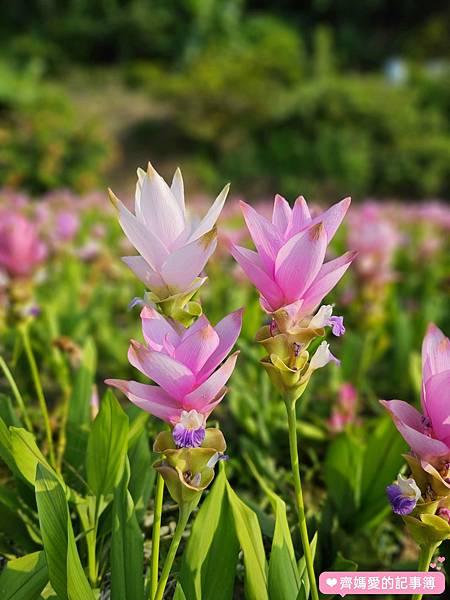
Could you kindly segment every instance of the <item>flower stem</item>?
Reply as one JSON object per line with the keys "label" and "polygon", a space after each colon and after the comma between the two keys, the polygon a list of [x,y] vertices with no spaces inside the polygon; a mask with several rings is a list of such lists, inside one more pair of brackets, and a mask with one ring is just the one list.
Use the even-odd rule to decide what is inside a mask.
{"label": "flower stem", "polygon": [[150,583],[150,591],[149,600],[154,600],[156,594],[158,583],[159,555],[161,521],[163,501],[164,481],[163,477],[158,472],[157,476],[155,496],[152,535],[152,541],[151,564],[149,571]]}
{"label": "flower stem", "polygon": [[300,534],[305,558],[306,568],[310,585],[312,600],[319,600],[317,585],[314,572],[314,568],[307,529],[301,481],[300,477],[297,436],[296,421],[295,402],[286,398],[286,406],[288,418],[289,438],[291,465],[294,479],[295,495],[298,514]]}
{"label": "flower stem", "polygon": [[37,366],[30,342],[29,333],[27,324],[22,324],[19,328],[22,338],[26,355],[28,360],[32,375],[33,380],[41,411],[43,416],[49,453],[49,458],[51,466],[55,468],[56,464],[51,430],[47,406]]}
{"label": "flower stem", "polygon": [[179,545],[184,531],[193,508],[193,505],[186,503],[179,506],[179,516],[177,525],[175,531],[163,568],[156,592],[154,600],[162,600],[167,582],[176,554]]}
{"label": "flower stem", "polygon": [[[430,563],[437,546],[437,544],[430,545],[420,545],[420,551],[417,572],[428,572]],[[412,600],[422,600],[422,594],[415,594],[412,596]]]}
{"label": "flower stem", "polygon": [[0,358],[0,366],[10,386],[15,398],[19,408],[27,429],[33,434],[33,427],[30,419],[22,396],[18,388],[14,378],[7,364],[1,355]]}

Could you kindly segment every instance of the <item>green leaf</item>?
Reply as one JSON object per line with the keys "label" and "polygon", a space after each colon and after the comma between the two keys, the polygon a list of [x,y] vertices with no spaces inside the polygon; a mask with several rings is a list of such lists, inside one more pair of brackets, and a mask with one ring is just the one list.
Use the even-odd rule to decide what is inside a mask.
{"label": "green leaf", "polygon": [[239,550],[239,544],[234,524],[233,516],[226,491],[226,478],[224,469],[221,469],[209,493],[203,503],[195,519],[189,540],[183,555],[180,577],[180,583],[183,589],[185,597],[189,600],[228,600],[232,598],[236,567]]}
{"label": "green leaf", "polygon": [[44,548],[50,581],[60,600],[94,600],[94,596],[85,575],[81,564],[76,546],[65,493],[61,483],[54,473],[38,462],[35,487],[39,519]]}
{"label": "green leaf", "polygon": [[25,506],[15,490],[2,485],[0,487],[0,539],[3,539],[4,543],[9,546],[10,550],[17,554],[17,547],[26,552],[32,552],[37,549],[37,545],[30,535],[36,527],[32,512],[29,508]]}
{"label": "green leaf", "polygon": [[11,450],[17,467],[21,474],[30,484],[34,485],[36,474],[36,468],[38,464],[45,465],[49,470],[51,468],[46,459],[36,444],[34,436],[29,432],[22,428],[10,427],[10,434]]}
{"label": "green leaf", "polygon": [[5,463],[13,474],[20,475],[20,473],[17,468],[12,452],[11,443],[11,435],[7,425],[0,417],[0,457]]}
{"label": "green leaf", "polygon": [[4,421],[7,426],[12,426],[21,427],[22,425],[13,407],[10,397],[4,394],[0,394],[0,418]]}
{"label": "green leaf", "polygon": [[296,597],[299,591],[301,581],[298,573],[298,569],[291,535],[286,514],[286,504],[279,496],[272,491],[258,472],[252,462],[248,460],[251,469],[263,490],[270,500],[275,517],[275,527],[273,535],[271,551],[269,562],[268,581],[268,585],[269,595],[271,600],[289,600]]}
{"label": "green leaf", "polygon": [[309,590],[305,584],[306,583],[302,580],[298,594],[296,598],[296,600],[308,600],[309,596]]}
{"label": "green leaf", "polygon": [[92,426],[88,442],[86,461],[87,479],[88,485],[97,497],[104,496],[111,494],[122,475],[127,447],[128,425],[128,418],[109,389],[102,401],[100,410]]}
{"label": "green leaf", "polygon": [[351,527],[354,521],[354,516],[359,506],[360,501],[363,448],[360,442],[348,432],[343,432],[335,438],[328,448],[324,468],[329,499],[332,503],[341,523],[346,526]]}
{"label": "green leaf", "polygon": [[134,502],[137,516],[139,521],[142,521],[146,512],[150,496],[153,490],[156,472],[152,466],[154,461],[149,446],[147,431],[145,429],[140,431],[139,435],[134,438],[134,442],[128,449],[128,456],[131,469],[130,481],[128,487]]}
{"label": "green leaf", "polygon": [[40,551],[9,561],[0,576],[0,598],[3,600],[36,600],[48,582],[48,574],[44,552]]}
{"label": "green leaf", "polygon": [[176,588],[174,596],[173,595],[173,600],[187,600],[187,598],[180,584],[178,583]]}
{"label": "green leaf", "polygon": [[269,598],[267,588],[267,565],[261,532],[256,514],[240,500],[227,481],[225,482],[227,494],[234,520],[237,536],[243,553],[245,570],[245,589],[246,597],[250,600],[264,600]]}
{"label": "green leaf", "polygon": [[93,390],[96,367],[96,349],[93,340],[89,338],[86,343],[83,350],[83,358],[80,366],[76,374],[72,394],[70,399],[66,429],[67,442],[64,459],[77,470],[83,472],[91,418],[91,401]]}
{"label": "green leaf", "polygon": [[120,484],[115,488],[113,507],[113,525],[111,551],[111,600],[122,600],[128,598],[135,600],[140,600],[144,598],[144,579],[143,575],[144,555],[143,536],[138,523],[132,498],[128,488],[130,473],[129,464],[127,460]]}
{"label": "green leaf", "polygon": [[360,510],[354,516],[354,528],[361,528],[380,519],[390,509],[386,499],[385,489],[396,477],[403,463],[402,454],[408,448],[389,417],[382,417],[370,436],[364,451],[364,457],[361,478]]}

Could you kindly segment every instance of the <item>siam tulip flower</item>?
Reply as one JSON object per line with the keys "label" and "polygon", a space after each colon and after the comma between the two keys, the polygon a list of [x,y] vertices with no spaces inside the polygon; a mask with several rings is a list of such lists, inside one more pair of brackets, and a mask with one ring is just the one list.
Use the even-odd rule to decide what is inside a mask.
{"label": "siam tulip flower", "polygon": [[421,395],[422,413],[406,402],[398,400],[380,401],[391,415],[397,428],[421,463],[423,469],[441,480],[450,489],[450,341],[434,324],[430,324],[423,342],[422,351],[422,391]]}
{"label": "siam tulip flower", "polygon": [[110,196],[119,213],[119,222],[129,240],[139,253],[139,256],[127,256],[122,259],[151,292],[150,301],[160,305],[164,313],[172,317],[173,301],[185,305],[207,278],[200,276],[209,258],[216,248],[216,234],[215,225],[223,207],[230,185],[225,186],[203,219],[197,224],[193,223],[186,214],[184,194],[184,187],[181,171],[177,169],[170,187],[149,163],[147,172],[138,168],[138,179],[135,197],[135,214],[131,213],[110,190]]}
{"label": "siam tulip flower", "polygon": [[387,486],[386,491],[394,513],[404,516],[410,514],[415,508],[419,499],[421,498],[421,492],[414,479],[412,478],[407,478],[399,474],[398,476],[397,483]]}
{"label": "siam tulip flower", "polygon": [[307,204],[302,196],[297,199],[292,209],[284,198],[277,195],[274,202],[272,222],[259,214],[248,204],[241,202],[241,208],[257,252],[231,244],[231,252],[233,256],[259,291],[261,305],[266,312],[273,313],[279,324],[284,317],[285,323],[280,326],[284,330],[300,322],[303,318],[311,315],[323,299],[342,277],[354,258],[355,253],[347,253],[333,260],[324,263],[327,247],[343,219],[350,204],[350,198],[346,198],[315,218],[311,218]]}
{"label": "siam tulip flower", "polygon": [[232,373],[236,362],[238,351],[233,354],[220,366],[237,340],[242,324],[242,310],[238,310],[225,317],[214,328],[203,315],[190,327],[186,329],[166,319],[154,309],[146,306],[142,310],[141,314],[143,334],[146,344],[132,340],[128,355],[130,363],[158,385],[147,385],[136,382],[110,379],[105,382],[120,389],[136,405],[173,426],[173,439],[179,447],[198,447],[205,437],[205,425],[207,417],[223,398],[227,390],[225,385]]}
{"label": "siam tulip flower", "polygon": [[80,221],[78,216],[76,213],[66,210],[59,212],[56,218],[56,231],[55,229],[56,236],[59,240],[67,242],[73,239],[77,233],[80,225]]}
{"label": "siam tulip flower", "polygon": [[392,266],[395,251],[401,243],[402,239],[398,232],[398,229],[384,213],[381,206],[374,202],[366,202],[350,214],[349,221],[348,243],[350,248],[358,253],[358,260],[356,264],[356,272],[362,280],[378,288],[395,279],[395,275]]}
{"label": "siam tulip flower", "polygon": [[39,238],[37,229],[34,224],[21,214],[11,211],[5,211],[0,216],[0,267],[11,279],[20,278],[20,279],[29,277],[33,272],[37,266],[43,262],[47,255],[47,250],[45,245]]}
{"label": "siam tulip flower", "polygon": [[331,415],[328,421],[329,428],[334,432],[342,432],[346,426],[356,421],[357,396],[357,392],[355,388],[352,384],[347,382],[342,384],[340,387],[338,400],[332,411]]}

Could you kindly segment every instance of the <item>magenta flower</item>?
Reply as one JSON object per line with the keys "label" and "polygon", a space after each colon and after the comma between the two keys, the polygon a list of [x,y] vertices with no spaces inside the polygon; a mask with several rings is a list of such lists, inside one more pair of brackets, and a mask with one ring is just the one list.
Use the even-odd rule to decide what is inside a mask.
{"label": "magenta flower", "polygon": [[55,232],[58,239],[64,241],[69,241],[73,239],[77,233],[80,225],[80,221],[78,215],[74,212],[68,210],[64,210],[59,212],[56,218],[56,228]]}
{"label": "magenta flower", "polygon": [[237,340],[242,324],[242,310],[238,310],[228,315],[213,328],[205,316],[201,316],[191,327],[185,329],[174,322],[170,322],[152,308],[144,307],[141,313],[143,335],[146,342],[145,346],[132,339],[128,355],[130,363],[158,385],[149,385],[131,381],[108,379],[106,383],[116,387],[125,393],[131,402],[160,419],[174,425],[173,435],[175,441],[180,447],[197,447],[203,441],[206,419],[228,391],[225,385],[234,370],[238,352],[233,354],[219,367]]}
{"label": "magenta flower", "polygon": [[380,401],[390,413],[397,428],[412,450],[422,461],[422,466],[428,471],[433,470],[432,465],[437,468],[445,480],[449,478],[450,458],[450,341],[434,324],[430,324],[423,342],[422,351],[422,392],[421,396],[422,414],[412,406],[401,400]]}
{"label": "magenta flower", "polygon": [[223,207],[229,188],[228,184],[221,192],[202,220],[197,225],[187,217],[185,208],[184,187],[181,171],[177,169],[170,187],[149,163],[147,172],[138,168],[138,179],[135,197],[135,214],[132,214],[110,190],[111,198],[119,212],[119,222],[125,234],[141,256],[127,256],[122,259],[141,281],[161,300],[181,293],[187,294],[199,288],[206,279],[199,276],[216,246],[215,224]]}
{"label": "magenta flower", "polygon": [[0,269],[2,269],[12,278],[30,276],[36,267],[46,258],[47,252],[46,246],[39,238],[37,229],[35,225],[21,214],[11,211],[7,211],[0,215]]}
{"label": "magenta flower", "polygon": [[272,313],[284,308],[292,317],[297,319],[301,316],[310,315],[341,278],[354,258],[354,253],[347,253],[324,264],[327,247],[347,212],[351,198],[346,198],[315,218],[311,217],[306,201],[302,196],[297,199],[292,209],[284,198],[277,194],[274,201],[272,223],[247,204],[241,201],[241,208],[249,231],[256,248],[256,252],[236,245],[231,245],[231,253],[260,293],[260,302],[266,312]]}

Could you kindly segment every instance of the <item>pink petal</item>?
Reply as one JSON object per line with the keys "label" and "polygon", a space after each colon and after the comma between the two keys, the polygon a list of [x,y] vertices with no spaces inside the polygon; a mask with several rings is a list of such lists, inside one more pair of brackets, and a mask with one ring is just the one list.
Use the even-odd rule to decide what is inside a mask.
{"label": "pink petal", "polygon": [[277,194],[274,201],[272,220],[272,224],[278,229],[279,234],[283,237],[289,225],[291,217],[291,209],[288,202],[281,195]]}
{"label": "pink petal", "polygon": [[227,184],[220,193],[213,204],[210,208],[207,213],[198,226],[194,231],[188,241],[196,240],[208,232],[213,228],[217,221],[223,208],[226,199],[228,194],[229,188],[229,184]]}
{"label": "pink petal", "polygon": [[392,415],[395,424],[398,430],[413,451],[420,457],[428,460],[447,454],[449,451],[448,447],[441,441],[429,437],[423,433],[422,419],[420,413],[413,407],[404,402],[397,400],[391,401],[380,401]]}
{"label": "pink petal", "polygon": [[167,184],[149,163],[148,171],[142,182],[139,206],[139,213],[146,228],[150,231],[169,248],[173,243],[185,229],[185,224],[184,215],[172,192]]}
{"label": "pink petal", "polygon": [[185,203],[184,188],[184,184],[180,168],[177,168],[174,174],[171,186],[171,191],[177,202],[181,210],[183,215],[185,214]]}
{"label": "pink petal", "polygon": [[312,312],[329,292],[333,289],[344,274],[356,256],[356,252],[347,252],[339,258],[329,261],[322,266],[315,280],[304,294],[304,305],[302,309],[306,313]]}
{"label": "pink petal", "polygon": [[270,274],[273,274],[274,262],[276,258],[278,251],[282,244],[283,239],[274,226],[264,217],[257,212],[254,208],[240,200],[240,206],[250,234],[266,271]]}
{"label": "pink petal", "polygon": [[215,401],[217,396],[221,391],[230,377],[234,369],[238,354],[240,353],[236,352],[227,359],[223,365],[198,387],[186,396],[183,401],[184,408],[188,410],[193,409],[201,411],[209,404]]}
{"label": "pink petal", "polygon": [[208,260],[216,248],[217,242],[215,231],[209,231],[200,238],[188,244],[177,249],[170,254],[162,267],[162,275],[164,280],[170,287],[183,292],[203,270]]}
{"label": "pink petal", "polygon": [[302,195],[296,199],[292,212],[291,224],[288,231],[288,236],[291,237],[295,235],[308,226],[311,222],[311,218],[308,206],[304,197]]}
{"label": "pink petal", "polygon": [[211,324],[210,323],[206,316],[203,314],[188,328],[182,328],[181,334],[179,339],[182,340],[203,328]]}
{"label": "pink petal", "polygon": [[153,290],[157,293],[158,290],[167,289],[165,283],[158,272],[152,269],[143,257],[139,256],[129,256],[125,257],[122,257],[123,262],[127,265],[140,280],[145,284],[148,289]]}
{"label": "pink petal", "polygon": [[197,381],[200,377],[202,381],[209,376],[212,372],[222,361],[228,354],[236,342],[242,327],[242,323],[243,309],[238,309],[228,315],[217,324],[214,328],[219,337],[219,343],[217,347],[205,363],[203,367],[197,376]]}
{"label": "pink petal", "polygon": [[173,397],[179,399],[191,391],[195,382],[195,378],[192,372],[184,365],[163,353],[149,350],[136,342],[132,341],[128,354],[128,360],[134,366],[160,386]]}
{"label": "pink petal", "polygon": [[150,349],[156,351],[160,351],[164,348],[166,340],[170,341],[171,345],[176,346],[179,342],[179,336],[167,319],[166,319],[154,309],[146,306],[141,310],[142,330],[144,338]]}
{"label": "pink petal", "polygon": [[434,433],[440,440],[446,440],[450,435],[450,369],[433,375],[425,382],[425,401],[428,415],[431,420]]}
{"label": "pink petal", "polygon": [[313,219],[310,224],[323,223],[327,234],[328,244],[334,236],[346,213],[351,203],[351,198],[347,197],[334,205],[324,212]]}
{"label": "pink petal", "polygon": [[182,409],[180,403],[170,396],[161,388],[132,381],[128,381],[115,379],[106,379],[105,383],[120,390],[127,396],[129,400],[140,408],[158,418],[170,423],[176,422],[181,415]]}
{"label": "pink petal", "polygon": [[232,244],[230,248],[231,254],[239,264],[251,281],[265,298],[270,305],[272,310],[276,310],[283,305],[283,293],[278,285],[265,271],[257,253],[248,249]]}
{"label": "pink petal", "polygon": [[422,415],[420,413],[416,408],[406,402],[399,400],[392,400],[390,401],[380,400],[380,402],[392,416],[394,420],[398,420],[415,429],[423,431]]}
{"label": "pink petal", "polygon": [[123,204],[120,200],[111,193],[114,202],[119,212],[119,222],[125,234],[131,243],[147,262],[151,268],[157,271],[167,256],[168,251],[164,244],[136,218]]}
{"label": "pink petal", "polygon": [[206,326],[186,336],[176,349],[174,357],[177,361],[187,366],[193,374],[197,374],[211,355],[216,349],[219,344],[219,336],[211,325],[207,324]]}
{"label": "pink petal", "polygon": [[422,348],[423,381],[426,382],[431,375],[450,369],[450,341],[437,326],[431,323],[428,327],[423,343]]}
{"label": "pink petal", "polygon": [[275,266],[275,278],[278,284],[283,291],[286,301],[290,303],[295,301],[301,297],[303,291],[307,289],[318,273],[324,261],[327,244],[327,238],[324,227],[319,224],[291,238],[280,250],[277,256]]}

